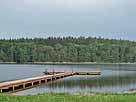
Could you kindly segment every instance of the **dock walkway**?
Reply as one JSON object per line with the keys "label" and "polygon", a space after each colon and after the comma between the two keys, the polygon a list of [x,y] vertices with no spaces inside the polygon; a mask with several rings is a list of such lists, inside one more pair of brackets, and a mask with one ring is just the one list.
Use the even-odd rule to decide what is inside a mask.
{"label": "dock walkway", "polygon": [[53,81],[67,77],[75,75],[99,75],[102,73],[98,71],[93,71],[91,72],[54,72],[56,73],[49,72],[48,75],[39,76],[39,77],[30,78],[19,80],[12,81],[1,83],[0,84],[0,92],[3,93],[12,93],[24,90],[38,86],[43,85],[41,84],[46,84]]}

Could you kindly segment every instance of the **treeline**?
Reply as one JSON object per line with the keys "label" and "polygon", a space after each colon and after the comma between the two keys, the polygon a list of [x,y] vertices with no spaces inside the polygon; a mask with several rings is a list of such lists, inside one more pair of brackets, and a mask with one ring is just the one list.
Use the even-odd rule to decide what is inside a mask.
{"label": "treeline", "polygon": [[129,41],[125,40],[117,40],[113,39],[109,40],[109,39],[98,38],[94,38],[88,37],[89,38],[81,37],[78,38],[68,37],[61,38],[57,37],[51,37],[44,39],[40,38],[30,39],[23,39],[25,38],[17,39],[6,40],[4,39],[0,40],[0,62],[15,62],[19,63],[34,62],[102,62],[113,63],[132,62],[136,62],[136,42]]}

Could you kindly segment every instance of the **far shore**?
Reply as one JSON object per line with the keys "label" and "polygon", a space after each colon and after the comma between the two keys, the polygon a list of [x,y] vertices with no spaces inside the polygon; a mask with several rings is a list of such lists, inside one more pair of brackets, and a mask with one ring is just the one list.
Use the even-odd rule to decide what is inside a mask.
{"label": "far shore", "polygon": [[96,64],[103,65],[112,65],[110,64],[117,65],[135,65],[136,63],[105,63],[101,62],[103,63],[99,62],[27,62],[23,63],[9,62],[0,62],[0,64],[39,64],[52,65],[98,65]]}

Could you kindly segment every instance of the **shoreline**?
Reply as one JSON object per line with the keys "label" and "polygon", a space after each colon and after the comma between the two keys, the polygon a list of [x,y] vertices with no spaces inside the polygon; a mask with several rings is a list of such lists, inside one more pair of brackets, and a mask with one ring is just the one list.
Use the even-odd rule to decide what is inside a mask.
{"label": "shoreline", "polygon": [[0,62],[0,64],[35,64],[40,65],[38,64],[45,65],[136,65],[136,63],[105,63],[101,62],[103,63],[99,62],[27,62],[23,63],[9,62]]}

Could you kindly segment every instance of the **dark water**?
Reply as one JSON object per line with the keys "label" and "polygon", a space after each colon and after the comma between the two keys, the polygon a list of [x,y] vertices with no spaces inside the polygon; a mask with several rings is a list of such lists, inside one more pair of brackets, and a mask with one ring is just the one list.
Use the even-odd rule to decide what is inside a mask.
{"label": "dark water", "polygon": [[32,77],[43,75],[42,71],[43,72],[46,68],[48,71],[52,71],[54,68],[56,72],[57,71],[64,71],[68,70],[81,71],[87,71],[98,70],[102,71],[102,75],[98,76],[73,76],[63,79],[57,81],[47,85],[42,86],[27,90],[16,93],[16,94],[21,95],[31,94],[46,93],[52,92],[59,93],[65,93],[63,92],[70,93],[86,93],[97,92],[101,93],[112,92],[112,93],[117,92],[125,92],[130,91],[134,89],[136,89],[136,65],[19,65],[1,64],[0,67],[0,82],[4,82],[6,81],[18,79],[22,79]]}

